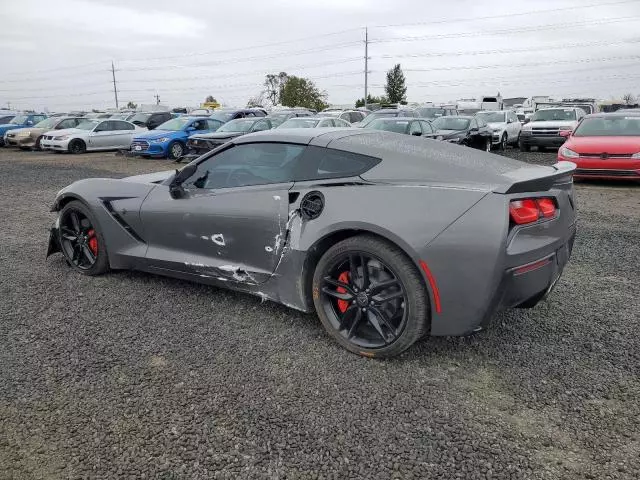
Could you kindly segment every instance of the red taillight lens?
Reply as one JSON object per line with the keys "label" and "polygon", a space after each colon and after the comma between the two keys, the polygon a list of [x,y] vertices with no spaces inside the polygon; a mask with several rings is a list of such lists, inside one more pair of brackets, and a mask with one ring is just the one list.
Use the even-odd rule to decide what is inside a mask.
{"label": "red taillight lens", "polygon": [[539,208],[545,218],[550,218],[554,216],[556,211],[555,202],[550,198],[542,198],[536,200]]}
{"label": "red taillight lens", "polygon": [[535,199],[528,199],[514,200],[510,202],[509,211],[511,220],[516,224],[521,225],[535,222],[541,218],[551,218],[555,216],[556,210],[555,201],[551,198],[537,198]]}

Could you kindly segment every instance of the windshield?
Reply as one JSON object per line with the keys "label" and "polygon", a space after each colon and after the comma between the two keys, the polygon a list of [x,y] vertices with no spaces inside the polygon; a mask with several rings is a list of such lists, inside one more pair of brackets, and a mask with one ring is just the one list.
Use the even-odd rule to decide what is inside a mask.
{"label": "windshield", "polygon": [[94,120],[85,120],[75,127],[76,128],[84,130],[91,130],[101,122]]}
{"label": "windshield", "polygon": [[318,124],[320,120],[312,118],[304,117],[298,117],[296,118],[292,118],[288,120],[281,124],[278,128],[314,128]]}
{"label": "windshield", "polygon": [[55,127],[55,125],[62,119],[53,117],[41,121],[35,125],[35,128],[50,129]]}
{"label": "windshield", "polygon": [[418,108],[417,110],[420,117],[427,118],[435,118],[440,117],[445,115],[445,110],[441,108],[428,107],[424,107],[422,108]]}
{"label": "windshield", "polygon": [[398,116],[398,112],[394,110],[389,111],[379,111],[371,113],[365,117],[362,121],[360,125],[362,126],[366,126],[374,120],[379,118],[388,117],[394,117]]}
{"label": "windshield", "polygon": [[408,133],[409,120],[395,120],[397,121],[382,119],[376,119],[368,124],[366,128],[371,129],[381,130],[399,133]]}
{"label": "windshield", "polygon": [[338,117],[340,116],[342,112],[340,111],[324,111],[326,112],[321,112],[321,115],[326,117],[327,116],[334,117]]}
{"label": "windshield", "polygon": [[233,116],[235,112],[228,112],[218,111],[220,112],[216,112],[209,116],[209,118],[225,122],[229,121]]}
{"label": "windshield", "polygon": [[28,117],[24,115],[19,115],[15,117],[9,122],[10,124],[19,125],[24,124],[27,120]]}
{"label": "windshield", "polygon": [[174,119],[169,120],[163,123],[157,127],[157,130],[178,131],[182,130],[185,126],[190,120],[189,118],[178,117]]}
{"label": "windshield", "polygon": [[219,128],[216,132],[249,132],[256,120],[244,119],[237,119],[228,122]]}
{"label": "windshield", "polygon": [[142,123],[146,123],[149,118],[150,118],[151,114],[149,113],[138,113],[132,117],[130,121],[133,123],[136,122]]}
{"label": "windshield", "polygon": [[630,117],[617,116],[613,117],[605,117],[585,118],[578,126],[573,135],[577,137],[600,136],[640,136],[640,117]]}
{"label": "windshield", "polygon": [[470,120],[466,118],[452,117],[441,117],[433,121],[432,126],[437,130],[464,130],[468,128]]}
{"label": "windshield", "polygon": [[531,116],[530,120],[531,122],[542,121],[571,121],[576,120],[576,114],[575,110],[571,109],[547,109],[543,110],[540,110],[536,112]]}
{"label": "windshield", "polygon": [[114,114],[110,117],[109,117],[110,119],[127,120],[127,118],[132,114],[128,113],[117,113],[119,114]]}
{"label": "windshield", "polygon": [[483,118],[487,123],[498,122],[505,122],[505,113],[503,112],[486,112],[484,113],[478,113],[477,116]]}

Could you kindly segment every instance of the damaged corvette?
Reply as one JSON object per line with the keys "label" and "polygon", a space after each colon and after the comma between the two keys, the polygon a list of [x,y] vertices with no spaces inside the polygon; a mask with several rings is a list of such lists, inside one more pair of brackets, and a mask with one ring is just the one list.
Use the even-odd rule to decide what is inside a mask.
{"label": "damaged corvette", "polygon": [[60,251],[69,265],[80,273],[93,276],[110,270],[133,269],[247,292],[304,312],[316,312],[327,332],[343,347],[362,356],[389,357],[401,353],[423,336],[466,335],[486,328],[497,309],[513,307],[532,308],[552,291],[570,257],[576,230],[576,216],[572,177],[575,165],[569,161],[540,167],[443,142],[388,132],[362,129],[278,129],[241,136],[196,159],[179,170],[117,179],[84,179],[59,191],[52,208],[58,215],[51,232],[47,255]]}

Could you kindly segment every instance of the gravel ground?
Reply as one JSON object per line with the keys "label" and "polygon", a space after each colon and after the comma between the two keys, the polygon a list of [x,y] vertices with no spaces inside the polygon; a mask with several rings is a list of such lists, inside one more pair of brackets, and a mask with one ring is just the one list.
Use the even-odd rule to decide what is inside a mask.
{"label": "gravel ground", "polygon": [[[45,261],[47,230],[54,216],[47,211],[58,189],[83,177],[122,176],[171,168],[170,162],[127,159],[110,154],[52,155],[2,150],[0,154],[1,219],[0,255],[0,479],[125,478],[191,479],[220,478],[272,479],[289,478],[330,479],[365,478],[636,479],[640,477],[640,291],[640,187],[635,185],[577,184],[580,228],[572,259],[551,299],[531,310],[498,313],[490,330],[472,337],[426,339],[399,358],[386,361],[366,359],[347,353],[327,337],[316,318],[250,296],[139,273],[116,273],[91,279],[73,273],[58,255]],[[554,153],[520,153],[510,149],[506,154],[535,163],[554,163]]]}

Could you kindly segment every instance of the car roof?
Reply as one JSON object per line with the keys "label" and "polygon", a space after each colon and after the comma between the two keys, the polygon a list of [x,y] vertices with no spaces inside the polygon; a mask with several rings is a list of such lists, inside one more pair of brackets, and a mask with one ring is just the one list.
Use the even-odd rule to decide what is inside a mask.
{"label": "car roof", "polygon": [[476,118],[472,115],[445,115],[447,116],[442,116],[438,118],[459,118],[471,120],[471,119]]}
{"label": "car roof", "polygon": [[387,122],[408,121],[413,121],[418,120],[430,122],[432,121],[432,119],[417,117],[402,117],[398,116],[399,117],[384,117],[374,120],[377,121]]}

